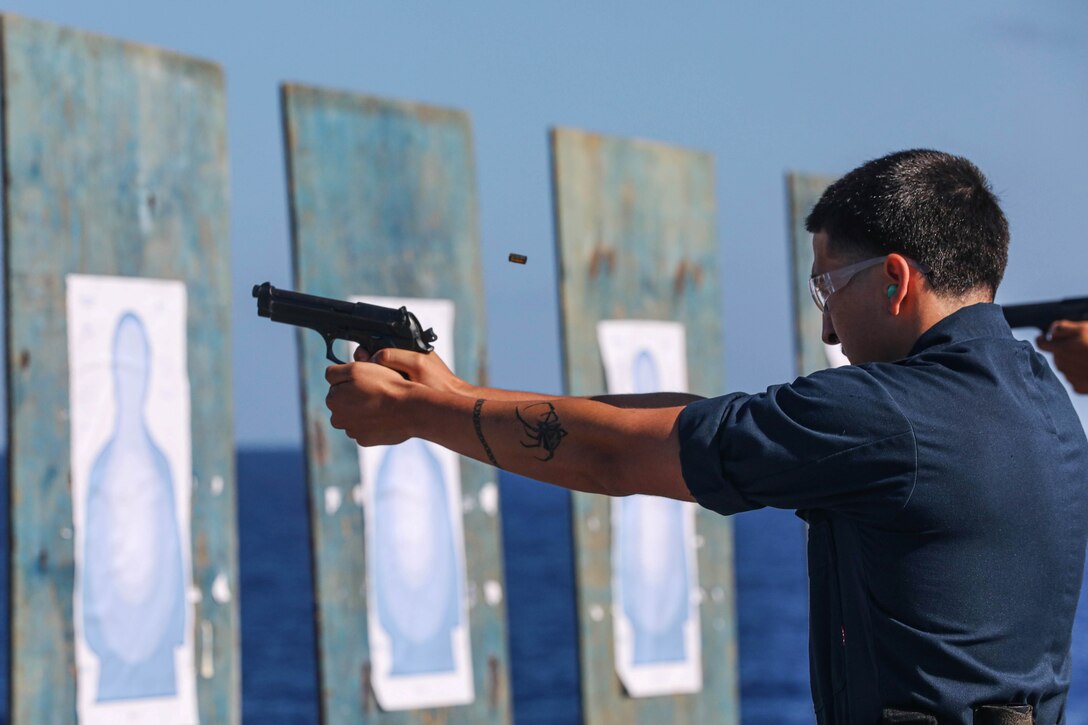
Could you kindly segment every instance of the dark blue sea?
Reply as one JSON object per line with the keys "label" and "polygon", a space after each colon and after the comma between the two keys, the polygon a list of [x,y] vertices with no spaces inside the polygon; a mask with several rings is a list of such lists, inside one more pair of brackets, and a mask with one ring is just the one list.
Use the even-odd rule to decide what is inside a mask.
{"label": "dark blue sea", "polygon": [[[302,455],[294,451],[244,451],[239,454],[239,508],[242,581],[243,709],[245,723],[315,723],[317,718],[312,594]],[[505,473],[500,480],[514,717],[517,725],[555,725],[580,722],[569,495],[563,490]],[[762,510],[735,517],[735,536],[742,721],[745,725],[813,724],[808,682],[807,647],[807,594],[804,526],[790,511]],[[1088,723],[1088,609],[1083,591],[1074,637],[1074,680],[1068,712],[1069,725]]]}
{"label": "dark blue sea", "polygon": [[[242,450],[238,458],[243,720],[247,725],[306,724],[318,722],[312,582],[302,453],[294,450]],[[554,725],[580,722],[569,498],[567,492],[506,473],[500,478],[514,718],[517,725]],[[735,536],[742,721],[746,725],[812,724],[808,686],[804,528],[791,512],[764,510],[735,517]],[[1088,723],[1088,608],[1083,590],[1074,635],[1074,678],[1067,715],[1069,725]],[[7,603],[7,555],[0,558],[0,602]],[[6,495],[2,495],[0,541],[7,541]],[[7,646],[0,655],[0,676],[8,677]],[[7,713],[7,687],[0,689],[0,712]],[[0,637],[8,641],[7,617],[0,619]]]}

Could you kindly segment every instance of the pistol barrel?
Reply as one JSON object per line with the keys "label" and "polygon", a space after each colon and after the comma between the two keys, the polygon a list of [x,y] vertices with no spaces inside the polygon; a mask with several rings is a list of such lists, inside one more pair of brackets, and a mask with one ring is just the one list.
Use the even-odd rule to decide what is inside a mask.
{"label": "pistol barrel", "polygon": [[1055,301],[1003,306],[1003,313],[1011,328],[1028,327],[1036,327],[1045,333],[1054,321],[1063,319],[1067,320],[1082,321],[1088,319],[1088,297],[1082,298],[1068,298]]}

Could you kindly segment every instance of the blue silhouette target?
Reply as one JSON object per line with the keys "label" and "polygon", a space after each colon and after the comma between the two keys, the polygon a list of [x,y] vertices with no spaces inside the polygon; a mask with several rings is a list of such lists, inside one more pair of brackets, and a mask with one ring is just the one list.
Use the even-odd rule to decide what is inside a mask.
{"label": "blue silhouette target", "polygon": [[[620,521],[618,525],[618,602],[631,625],[633,636],[633,664],[638,665],[683,661],[687,658],[684,630],[689,617],[689,569],[685,541],[682,503],[674,500],[635,495],[620,500]],[[660,379],[654,359],[647,349],[636,354],[633,365],[633,393],[656,392],[660,390]]]}
{"label": "blue silhouette target", "polygon": [[388,449],[376,476],[374,498],[372,572],[379,622],[390,638],[392,659],[391,676],[400,676],[453,672],[456,666],[452,642],[453,630],[460,625],[462,592],[447,487],[439,461],[426,443],[417,438]]}
{"label": "blue silhouette target", "polygon": [[183,645],[186,610],[182,555],[172,479],[167,459],[150,435],[144,412],[153,360],[145,327],[138,315],[125,312],[116,326],[110,360],[116,416],[112,434],[93,462],[87,490],[82,577],[82,617],[86,641],[99,660],[98,702],[176,696],[175,649]]}

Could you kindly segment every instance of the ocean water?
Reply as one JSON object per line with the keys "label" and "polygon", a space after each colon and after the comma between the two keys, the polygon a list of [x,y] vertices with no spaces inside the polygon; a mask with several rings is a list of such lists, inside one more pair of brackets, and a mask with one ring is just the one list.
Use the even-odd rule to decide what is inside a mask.
{"label": "ocean water", "polygon": [[[312,590],[302,454],[294,451],[241,451],[238,460],[243,664],[243,714],[245,723],[317,723]],[[500,478],[514,720],[519,725],[558,725],[581,722],[569,494],[561,489],[505,473]],[[801,522],[789,512],[767,511],[736,520],[739,640],[742,653],[751,648],[758,656],[741,656],[742,703],[744,723],[812,723],[808,681],[804,531]]]}
{"label": "ocean water", "polygon": [[[314,723],[317,715],[310,575],[302,455],[294,451],[242,451],[239,455],[239,508],[242,580],[243,712],[245,723]],[[578,671],[569,496],[566,491],[505,473],[500,477],[514,719],[517,725],[559,725],[580,722]],[[807,642],[807,585],[804,524],[791,512],[767,509],[740,515],[734,519],[742,723],[746,725],[807,725],[814,722],[808,683]],[[1083,590],[1074,635],[1074,679],[1067,716],[1069,725],[1088,723],[1088,607]]]}
{"label": "ocean water", "polygon": [[[248,725],[307,725],[318,722],[314,607],[302,452],[292,450],[242,450],[238,456],[238,485],[243,721]],[[557,725],[580,722],[569,498],[565,491],[507,474],[500,477],[514,719],[517,725]],[[808,687],[806,585],[803,524],[790,512],[766,510],[744,514],[735,518],[737,595],[742,721],[746,725],[787,725],[813,723]],[[1088,723],[1088,606],[1084,591],[1074,632],[1074,678],[1067,715],[1069,725]],[[0,618],[0,677],[8,681],[7,616]],[[8,557],[0,557],[0,603],[7,607]],[[7,495],[0,496],[0,541],[7,542]],[[0,689],[0,722],[7,722],[7,686]]]}

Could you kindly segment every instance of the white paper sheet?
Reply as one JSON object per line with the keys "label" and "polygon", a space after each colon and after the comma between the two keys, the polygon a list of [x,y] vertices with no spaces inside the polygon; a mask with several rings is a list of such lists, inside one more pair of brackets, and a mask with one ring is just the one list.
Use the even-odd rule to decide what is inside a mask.
{"label": "white paper sheet", "polygon": [[164,725],[189,725],[198,723],[193,640],[193,610],[188,594],[192,579],[190,555],[191,485],[190,392],[187,371],[187,301],[185,285],[177,281],[78,275],[66,277],[75,579],[74,618],[78,719],[81,725],[110,725],[153,722]]}
{"label": "white paper sheet", "polygon": [[828,367],[835,368],[848,365],[850,364],[849,360],[842,351],[840,344],[830,345],[825,344],[824,347],[826,358],[828,363]]}
{"label": "white paper sheet", "polygon": [[[697,692],[702,688],[699,593],[695,536],[695,505],[660,497],[630,496],[612,501],[612,565],[613,623],[617,674],[630,697],[644,697]],[[609,393],[687,392],[685,332],[681,323],[629,320],[600,321],[597,334]]]}
{"label": "white paper sheet", "polygon": [[[468,612],[459,456],[449,450],[416,438],[400,444],[358,449],[363,490],[367,568],[368,628],[372,667],[371,678],[378,704],[385,710],[405,710],[468,704],[475,700]],[[438,338],[433,347],[453,371],[454,304],[449,300],[358,297],[352,300],[394,308],[405,306],[416,315],[425,329],[432,326]]]}

